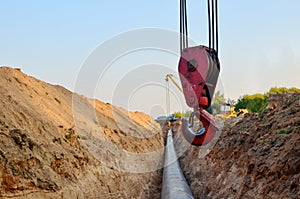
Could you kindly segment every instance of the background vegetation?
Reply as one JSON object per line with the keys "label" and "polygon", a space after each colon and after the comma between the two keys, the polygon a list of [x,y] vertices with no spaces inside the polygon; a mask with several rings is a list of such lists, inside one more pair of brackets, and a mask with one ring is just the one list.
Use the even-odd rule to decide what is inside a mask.
{"label": "background vegetation", "polygon": [[[260,113],[267,107],[268,103],[268,98],[270,94],[279,93],[279,94],[283,94],[289,92],[293,93],[296,92],[300,93],[300,89],[294,87],[290,88],[282,87],[272,87],[267,93],[263,94],[257,93],[259,94],[247,95],[242,96],[236,101],[228,98],[227,100],[224,95],[224,94],[219,91],[216,92],[211,106],[212,109],[214,114],[220,113],[219,112],[219,107],[222,105],[227,104],[233,106],[235,106],[235,111],[237,112],[241,109],[247,109],[251,112],[256,113]],[[183,113],[179,112],[177,112],[173,113],[175,117],[179,118],[183,117],[187,119],[192,112],[192,110],[189,110]]]}
{"label": "background vegetation", "polygon": [[300,93],[300,89],[293,87],[294,88],[278,87],[272,87],[267,93],[263,94],[244,95],[243,97],[240,97],[235,105],[235,111],[237,111],[240,109],[247,109],[252,112],[259,113],[265,109],[268,103],[268,99],[270,94],[279,93],[279,94],[283,94],[289,92],[293,93],[296,92]]}

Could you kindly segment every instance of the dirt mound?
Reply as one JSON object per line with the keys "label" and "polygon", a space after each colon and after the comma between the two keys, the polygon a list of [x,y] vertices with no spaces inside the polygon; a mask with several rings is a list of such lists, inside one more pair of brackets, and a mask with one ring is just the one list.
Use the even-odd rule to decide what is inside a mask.
{"label": "dirt mound", "polygon": [[[208,151],[194,147],[186,152],[181,159],[182,166],[195,198],[299,198],[300,192],[300,94],[290,94],[274,97],[268,110],[260,114],[248,114],[244,118],[228,120],[222,130],[221,135],[214,147]],[[200,155],[207,152],[205,157]],[[280,103],[275,101],[280,99]]]}
{"label": "dirt mound", "polygon": [[160,126],[153,121],[150,117],[142,113],[130,113],[123,109],[73,93],[60,86],[51,85],[24,74],[20,70],[7,67],[0,67],[0,198],[148,198],[159,198],[159,191],[160,187],[159,176],[161,171],[153,168],[160,168],[163,152],[163,144]]}

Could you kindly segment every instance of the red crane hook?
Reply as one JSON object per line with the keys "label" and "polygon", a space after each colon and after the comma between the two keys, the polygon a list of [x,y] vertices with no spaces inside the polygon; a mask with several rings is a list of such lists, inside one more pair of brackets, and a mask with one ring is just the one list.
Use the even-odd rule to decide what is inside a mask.
{"label": "red crane hook", "polygon": [[183,135],[191,144],[199,146],[209,143],[213,138],[217,130],[215,122],[213,118],[209,113],[204,110],[210,107],[211,103],[214,93],[220,70],[220,64],[215,50],[204,46],[198,46],[194,47],[183,49],[179,63],[178,69],[186,102],[188,106],[194,108],[194,111],[190,118],[189,124],[194,125],[193,119],[195,115],[202,122],[203,128],[198,132],[194,132],[191,130],[187,120],[183,120],[182,131]]}

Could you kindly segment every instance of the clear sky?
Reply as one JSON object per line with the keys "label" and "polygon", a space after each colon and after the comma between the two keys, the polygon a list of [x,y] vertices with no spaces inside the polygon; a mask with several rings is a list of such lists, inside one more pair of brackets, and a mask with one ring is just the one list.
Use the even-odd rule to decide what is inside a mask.
{"label": "clear sky", "polygon": [[[1,0],[0,27],[0,65],[6,65],[20,68],[26,73],[50,83],[62,85],[74,91],[74,84],[84,62],[95,49],[104,42],[118,35],[135,29],[153,27],[175,31],[179,30],[179,1],[169,0],[162,0],[141,1],[136,0],[116,1],[117,0],[103,1],[46,0],[42,1],[38,0]],[[300,25],[300,0],[219,0],[219,22],[220,58],[222,66],[220,77],[220,86],[226,97],[235,99],[244,94],[249,94],[267,91],[272,86],[300,87],[300,49]],[[188,5],[190,37],[200,44],[206,44],[206,25],[206,0],[189,0]],[[135,106],[127,100],[127,105],[122,104],[122,97],[115,101],[116,104],[132,110],[139,110],[157,115],[162,107],[158,102],[164,100],[164,91],[159,89],[157,101],[149,107],[145,105],[150,98],[145,93],[140,93],[136,98]],[[168,66],[171,71],[177,71],[177,57],[165,55],[174,66]],[[103,92],[93,95],[105,101],[113,101],[104,90]],[[135,59],[134,54],[120,61],[126,68],[130,61]],[[162,85],[167,71],[162,70]],[[143,76],[142,70],[136,70],[137,76]],[[112,90],[109,85],[102,85],[107,90]],[[112,78],[103,77],[108,79],[118,81],[118,77]],[[156,55],[152,51],[150,57]],[[113,75],[118,70],[110,72]],[[135,82],[129,79],[125,82]],[[102,86],[100,82],[97,88]],[[124,63],[127,58],[127,65]]]}

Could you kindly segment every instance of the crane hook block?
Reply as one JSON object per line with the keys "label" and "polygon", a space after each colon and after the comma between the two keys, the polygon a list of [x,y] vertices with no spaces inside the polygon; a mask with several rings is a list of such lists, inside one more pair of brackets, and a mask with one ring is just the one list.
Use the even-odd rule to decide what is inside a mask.
{"label": "crane hook block", "polygon": [[188,106],[193,108],[197,107],[208,108],[211,104],[214,93],[220,70],[220,65],[217,54],[215,50],[202,45],[199,46],[187,48],[182,51],[181,57],[179,61],[178,69],[186,102]]}
{"label": "crane hook block", "polygon": [[194,132],[190,129],[187,121],[183,121],[182,130],[183,135],[187,141],[194,145],[199,146],[204,145],[210,142],[213,138],[217,130],[213,117],[203,109],[210,107],[212,101],[220,70],[220,65],[217,53],[214,49],[203,46],[197,46],[193,47],[187,48],[183,50],[179,62],[178,69],[183,90],[186,102],[189,107],[194,108],[196,115],[203,124],[203,128],[198,132]]}

